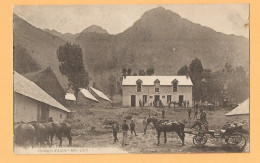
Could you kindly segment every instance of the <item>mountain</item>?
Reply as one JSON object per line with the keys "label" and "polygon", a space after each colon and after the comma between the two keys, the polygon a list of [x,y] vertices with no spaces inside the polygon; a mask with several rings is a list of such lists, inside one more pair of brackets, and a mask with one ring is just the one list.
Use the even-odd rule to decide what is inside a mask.
{"label": "mountain", "polygon": [[[53,71],[59,80],[64,89],[67,87],[67,79],[63,76],[61,74],[59,70],[59,64],[58,59],[56,53],[57,48],[61,45],[65,44],[66,41],[56,36],[42,30],[33,26],[25,21],[15,14],[13,16],[13,32],[14,54],[14,70],[19,72],[26,73],[37,71],[40,69],[44,69],[50,66]],[[26,56],[30,59],[18,59],[24,57],[22,56]],[[24,66],[29,65],[26,67]]]}
{"label": "mountain", "polygon": [[[160,75],[171,75],[176,74],[180,67],[190,64],[194,58],[199,58],[205,68],[215,71],[223,68],[226,62],[228,62],[235,66],[243,66],[248,73],[249,71],[249,39],[240,36],[228,35],[215,31],[210,28],[199,25],[181,17],[178,14],[160,7],[145,12],[140,19],[122,33],[114,35],[109,34],[106,30],[98,26],[94,25],[87,28],[77,35],[77,37],[73,36],[74,42],[80,45],[83,50],[83,56],[85,67],[92,79],[91,81],[103,88],[107,87],[107,82],[108,76],[112,74],[118,77],[118,81],[122,73],[122,68],[132,68],[132,73],[152,67],[155,69],[155,74]],[[72,38],[65,38],[64,34],[53,30],[42,30],[31,25],[14,14],[14,47],[19,50],[15,53],[19,54],[23,53],[28,57],[29,67],[24,67],[25,71],[32,71],[32,69],[46,68],[50,65],[64,89],[67,87],[67,81],[65,77],[60,74],[58,67],[59,63],[56,55],[56,51],[58,47]],[[28,62],[22,60],[16,61],[26,65]],[[13,67],[19,69],[18,65]]]}
{"label": "mountain", "polygon": [[179,68],[186,64],[188,65],[195,58],[199,58],[205,68],[215,71],[223,68],[226,61],[236,66],[242,65],[248,72],[249,68],[249,40],[241,36],[229,35],[223,34],[215,31],[210,28],[193,23],[186,19],[182,18],[177,14],[169,10],[159,7],[145,12],[142,17],[133,24],[134,25],[118,35],[111,35],[107,33],[81,33],[78,37],[75,42],[79,44],[83,49],[85,62],[89,70],[93,72],[111,72],[119,74],[121,73],[123,68],[131,68],[133,73],[141,69],[146,69],[154,66],[156,74],[165,75],[171,75],[176,74]]}
{"label": "mountain", "polygon": [[95,25],[92,25],[88,27],[81,32],[82,33],[94,33],[107,34],[108,32],[106,30],[99,26]]}
{"label": "mountain", "polygon": [[52,30],[48,29],[45,29],[43,30],[55,36],[57,36],[61,38],[66,41],[73,43],[75,42],[75,40],[79,35],[79,33],[74,34],[68,33],[64,33],[64,34],[53,29]]}

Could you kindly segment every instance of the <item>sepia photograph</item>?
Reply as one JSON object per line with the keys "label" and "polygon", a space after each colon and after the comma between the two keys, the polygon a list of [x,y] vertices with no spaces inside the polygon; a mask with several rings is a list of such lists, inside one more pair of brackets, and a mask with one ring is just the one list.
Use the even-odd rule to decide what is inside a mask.
{"label": "sepia photograph", "polygon": [[249,33],[250,29],[249,4],[151,4],[137,5],[13,5],[13,154],[122,154],[191,153],[250,153],[250,64]]}

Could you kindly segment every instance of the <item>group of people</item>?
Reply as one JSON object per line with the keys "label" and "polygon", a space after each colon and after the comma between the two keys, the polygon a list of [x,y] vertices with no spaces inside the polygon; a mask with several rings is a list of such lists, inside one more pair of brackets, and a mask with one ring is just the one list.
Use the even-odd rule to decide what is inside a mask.
{"label": "group of people", "polygon": [[145,101],[142,101],[140,98],[139,102],[139,106],[142,107],[145,105]]}
{"label": "group of people", "polygon": [[161,100],[154,100],[153,102],[153,106],[156,107],[163,107],[163,104]]}
{"label": "group of people", "polygon": [[175,101],[172,102],[174,106],[175,109],[176,106],[185,108],[189,108],[189,100],[186,101],[186,100],[182,102],[180,101],[177,102]]}
{"label": "group of people", "polygon": [[[127,144],[126,145],[127,139],[129,128],[131,133],[132,137],[134,133],[135,136],[138,136],[135,129],[136,126],[133,120],[132,119],[130,123],[128,126],[126,118],[123,122],[122,127],[121,125],[122,129],[122,137],[123,135],[122,141],[122,145],[124,146],[128,145]],[[118,142],[117,134],[119,130],[119,124],[118,122],[114,124],[113,123],[112,128],[114,140],[114,142]],[[147,122],[145,117],[143,121],[144,129],[144,134],[146,134],[147,126],[146,124]]]}
{"label": "group of people", "polygon": [[[204,126],[205,130],[208,130],[208,122],[207,120],[205,111],[200,107],[199,106],[197,103],[194,107],[194,119],[196,119],[194,123],[191,127],[193,130],[194,128],[194,127],[198,126],[200,130],[201,128],[202,130],[202,126]],[[190,107],[188,110],[188,118],[191,119],[191,115],[192,111]],[[198,116],[199,113],[199,118]]]}
{"label": "group of people", "polygon": [[[194,117],[195,121],[193,125],[191,127],[193,130],[197,125],[201,130],[203,126],[206,129],[204,130],[208,130],[208,122],[207,120],[205,111],[197,105],[195,105],[194,108]],[[122,141],[122,145],[124,146],[126,145],[128,133],[129,129],[130,129],[131,134],[133,137],[133,133],[136,137],[137,136],[135,128],[136,126],[133,120],[132,119],[129,125],[127,124],[127,120],[125,119],[121,127],[122,129],[122,137],[123,135]],[[114,142],[118,142],[117,134],[119,130],[119,124],[118,122],[114,124],[113,123],[112,127]],[[144,135],[146,134],[147,126],[147,121],[146,117],[144,117],[143,124]],[[192,109],[188,108],[188,116],[190,120],[191,118]],[[162,119],[166,118],[165,117],[165,109],[163,109],[162,112]]]}

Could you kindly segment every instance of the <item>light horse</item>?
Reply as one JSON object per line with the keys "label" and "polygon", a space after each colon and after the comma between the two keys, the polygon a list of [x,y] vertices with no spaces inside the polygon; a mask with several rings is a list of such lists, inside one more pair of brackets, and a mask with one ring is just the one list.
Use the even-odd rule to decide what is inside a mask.
{"label": "light horse", "polygon": [[150,117],[148,118],[147,119],[147,125],[150,125],[148,124],[153,123],[154,127],[156,128],[157,134],[158,143],[156,144],[159,145],[160,143],[160,136],[161,132],[164,132],[164,143],[168,142],[167,141],[166,134],[166,132],[176,132],[180,138],[182,142],[182,145],[184,145],[184,140],[185,136],[184,131],[185,124],[180,122],[171,122],[168,120],[159,120],[154,117]]}

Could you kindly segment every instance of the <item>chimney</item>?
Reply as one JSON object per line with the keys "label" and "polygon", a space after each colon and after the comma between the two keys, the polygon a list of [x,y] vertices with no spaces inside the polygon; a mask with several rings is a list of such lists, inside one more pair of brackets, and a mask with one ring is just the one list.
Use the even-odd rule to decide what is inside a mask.
{"label": "chimney", "polygon": [[189,79],[189,76],[187,72],[186,74],[186,78]]}

